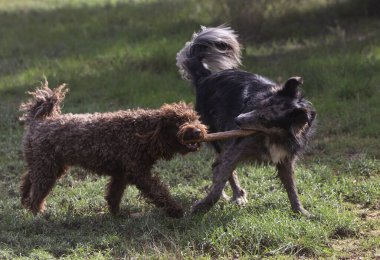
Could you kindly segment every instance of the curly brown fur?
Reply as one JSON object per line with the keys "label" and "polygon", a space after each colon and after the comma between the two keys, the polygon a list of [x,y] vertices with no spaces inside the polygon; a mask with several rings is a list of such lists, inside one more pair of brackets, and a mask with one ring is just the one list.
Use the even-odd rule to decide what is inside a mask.
{"label": "curly brown fur", "polygon": [[199,143],[186,144],[186,140],[202,139],[206,133],[206,126],[200,123],[199,118],[195,111],[183,102],[163,105],[160,109],[138,109],[105,113],[83,114],[60,114],[60,105],[67,90],[63,84],[54,90],[49,89],[46,82],[42,87],[31,93],[33,98],[20,106],[24,114],[21,118],[26,124],[26,130],[23,141],[23,148],[28,170],[21,178],[20,188],[22,205],[36,214],[44,210],[44,201],[56,182],[65,172],[67,166],[79,166],[101,175],[107,175],[111,177],[107,188],[106,197],[110,211],[115,214],[119,211],[119,205],[125,189],[128,185],[136,185],[143,195],[157,206],[165,209],[167,214],[172,217],[180,217],[184,214],[181,205],[172,198],[167,188],[158,177],[152,175],[151,170],[157,159],[171,159],[176,153],[184,154],[199,149]]}
{"label": "curly brown fur", "polygon": [[60,85],[56,89],[52,90],[48,87],[48,82],[46,79],[41,87],[36,89],[35,92],[26,92],[33,97],[26,102],[21,104],[20,109],[24,114],[20,117],[20,121],[29,123],[31,121],[35,119],[42,119],[49,116],[55,116],[61,114],[61,109],[60,105],[68,91],[65,84]]}

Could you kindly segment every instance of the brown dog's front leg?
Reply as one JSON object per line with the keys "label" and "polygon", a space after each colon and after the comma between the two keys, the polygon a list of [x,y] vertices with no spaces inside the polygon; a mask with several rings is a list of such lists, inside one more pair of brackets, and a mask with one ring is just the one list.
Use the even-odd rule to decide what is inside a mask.
{"label": "brown dog's front leg", "polygon": [[157,176],[154,176],[149,173],[144,176],[140,176],[134,180],[134,183],[141,192],[143,196],[147,198],[154,203],[157,207],[164,208],[168,216],[175,218],[179,218],[183,216],[183,210],[181,205],[176,201],[172,198],[167,188],[160,180]]}
{"label": "brown dog's front leg", "polygon": [[125,177],[124,178],[123,173],[119,173],[118,175],[112,176],[107,188],[107,192],[105,198],[108,204],[109,210],[113,215],[119,214],[118,213],[120,209],[120,203],[126,187],[127,185],[127,181]]}
{"label": "brown dog's front leg", "polygon": [[235,150],[231,151],[227,149],[227,150],[221,153],[217,159],[213,166],[213,184],[210,191],[207,196],[203,199],[195,203],[192,208],[192,213],[194,214],[209,211],[215,203],[219,200],[221,196],[226,183],[232,176],[234,170],[238,161],[239,155]]}

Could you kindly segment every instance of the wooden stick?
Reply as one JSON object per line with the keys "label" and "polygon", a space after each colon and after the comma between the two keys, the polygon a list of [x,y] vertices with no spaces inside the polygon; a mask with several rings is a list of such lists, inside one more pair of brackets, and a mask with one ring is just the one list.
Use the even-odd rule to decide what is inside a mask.
{"label": "wooden stick", "polygon": [[199,140],[192,140],[186,141],[186,143],[201,142],[210,142],[214,141],[223,140],[231,138],[235,138],[248,136],[253,134],[257,132],[257,130],[248,130],[234,129],[236,130],[232,130],[223,132],[212,133],[206,134],[204,138]]}
{"label": "wooden stick", "polygon": [[222,140],[233,138],[243,137],[251,135],[257,132],[256,130],[246,130],[236,129],[234,130],[226,131],[224,132],[210,133],[206,135],[202,141],[204,142],[208,142]]}

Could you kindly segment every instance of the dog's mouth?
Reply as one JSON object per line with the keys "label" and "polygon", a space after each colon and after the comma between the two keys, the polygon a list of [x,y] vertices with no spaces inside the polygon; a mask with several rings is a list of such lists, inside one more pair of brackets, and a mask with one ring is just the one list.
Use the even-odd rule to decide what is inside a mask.
{"label": "dog's mouth", "polygon": [[201,144],[200,143],[204,137],[204,133],[200,129],[196,128],[187,128],[179,138],[180,143],[189,151],[196,151],[200,148]]}
{"label": "dog's mouth", "polygon": [[200,144],[199,142],[196,142],[192,143],[186,143],[182,144],[188,149],[186,150],[192,151],[196,151],[200,148]]}

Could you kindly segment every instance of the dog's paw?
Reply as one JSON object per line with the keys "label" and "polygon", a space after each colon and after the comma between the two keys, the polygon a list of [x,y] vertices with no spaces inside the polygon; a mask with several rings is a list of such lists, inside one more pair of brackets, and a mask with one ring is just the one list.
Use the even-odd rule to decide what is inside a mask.
{"label": "dog's paw", "polygon": [[312,219],[316,217],[311,213],[308,211],[304,209],[302,209],[304,210],[300,212],[302,215],[308,219]]}
{"label": "dog's paw", "polygon": [[120,214],[120,209],[117,205],[116,207],[109,206],[109,211],[112,215],[116,217],[117,216]]}
{"label": "dog's paw", "polygon": [[202,200],[201,200],[194,203],[191,210],[191,214],[199,214],[208,212],[212,207],[214,205],[205,202]]}
{"label": "dog's paw", "polygon": [[231,198],[231,202],[240,206],[246,206],[247,202],[248,204],[248,198],[247,200],[246,196],[239,196],[241,197],[236,197],[232,199]]}
{"label": "dog's paw", "polygon": [[308,211],[302,207],[301,207],[297,209],[292,210],[296,213],[300,214],[306,218],[309,219],[313,219],[315,216]]}
{"label": "dog's paw", "polygon": [[22,206],[26,209],[30,209],[31,207],[31,205],[30,198],[22,198],[21,201]]}
{"label": "dog's paw", "polygon": [[30,210],[35,216],[39,214],[40,213],[42,214],[46,210],[45,201],[44,201],[39,204],[31,203],[29,210],[30,208]]}
{"label": "dog's paw", "polygon": [[184,216],[184,212],[182,208],[180,207],[176,208],[167,208],[166,211],[167,216],[171,217],[172,218],[182,218]]}
{"label": "dog's paw", "polygon": [[243,189],[238,193],[240,194],[235,195],[235,193],[231,200],[231,202],[236,204],[240,206],[244,206],[248,203],[247,194],[245,190]]}

